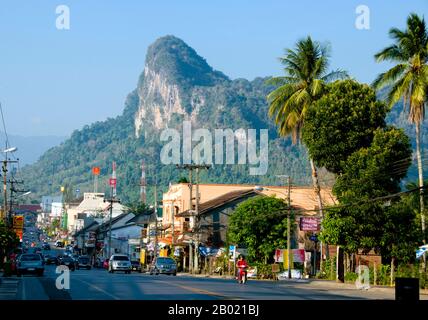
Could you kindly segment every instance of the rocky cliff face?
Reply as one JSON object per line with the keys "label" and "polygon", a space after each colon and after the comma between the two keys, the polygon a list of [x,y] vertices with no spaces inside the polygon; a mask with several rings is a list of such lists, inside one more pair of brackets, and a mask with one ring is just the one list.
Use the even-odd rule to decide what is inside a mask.
{"label": "rocky cliff face", "polygon": [[170,84],[161,74],[156,72],[146,65],[144,71],[144,81],[138,90],[139,102],[139,107],[135,117],[135,134],[137,138],[144,129],[144,124],[151,123],[154,128],[161,129],[167,126],[173,114],[187,115],[182,103],[182,101],[177,84]]}
{"label": "rocky cliff face", "polygon": [[138,84],[139,107],[135,117],[135,134],[138,138],[145,130],[145,126],[150,126],[158,130],[167,127],[174,115],[183,116],[184,119],[195,121],[201,107],[206,101],[204,89],[231,81],[223,74],[214,70],[191,48],[181,40],[173,36],[166,36],[159,39],[149,47],[146,58],[145,67]]}

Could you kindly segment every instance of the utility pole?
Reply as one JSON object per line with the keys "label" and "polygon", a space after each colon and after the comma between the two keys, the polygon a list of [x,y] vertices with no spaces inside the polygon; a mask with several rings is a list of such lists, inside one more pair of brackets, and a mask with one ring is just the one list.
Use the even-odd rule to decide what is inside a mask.
{"label": "utility pole", "polygon": [[[188,167],[189,171],[189,211],[190,215],[192,215],[191,213],[193,210],[193,203],[192,205],[193,199],[192,194],[193,189],[192,180],[192,167]],[[193,274],[193,268],[194,264],[193,257],[193,236],[189,244],[189,273],[192,274]],[[193,225],[194,223],[194,221],[192,221]],[[194,224],[193,226],[194,229]]]}
{"label": "utility pole", "polygon": [[4,196],[3,213],[3,218],[8,225],[9,221],[7,221],[7,170],[7,159],[5,159],[4,161],[3,159],[3,164],[2,168],[3,174],[3,192]]}
{"label": "utility pole", "polygon": [[108,257],[106,258],[110,258],[112,253],[111,254],[112,242],[112,229],[111,231],[112,225],[112,219],[113,207],[114,203],[120,203],[120,200],[113,196],[114,192],[114,188],[115,187],[111,186],[111,195],[110,199],[106,200],[110,203],[109,218],[109,233],[108,252]]}
{"label": "utility pole", "polygon": [[154,257],[157,258],[158,254],[157,255],[158,249],[157,251],[158,243],[158,225],[157,206],[157,182],[155,182],[154,197],[154,201],[155,201],[154,205],[155,217],[155,234],[154,253]]}
{"label": "utility pole", "polygon": [[194,264],[194,268],[195,272],[199,270],[199,259],[198,249],[200,242],[200,233],[199,212],[199,167],[195,167],[196,175],[196,182],[195,209],[195,219],[194,223],[195,225],[194,227],[196,232],[196,242],[194,250],[194,260],[195,258]]}
{"label": "utility pole", "polygon": [[10,184],[10,194],[9,205],[9,209],[7,213],[7,219],[10,225],[13,225],[13,194],[18,192],[22,192],[25,193],[29,191],[25,190],[19,190],[15,189],[14,184],[21,184],[25,183],[23,181],[15,180],[12,175],[12,178],[8,181]]}
{"label": "utility pole", "polygon": [[111,243],[112,237],[112,232],[111,228],[112,226],[112,222],[113,204],[117,202],[118,203],[120,203],[120,199],[116,199],[116,187],[117,183],[116,172],[116,164],[117,163],[113,162],[112,169],[112,176],[109,181],[109,182],[111,189],[111,196],[109,200],[110,204],[109,226],[109,241],[108,258],[112,257],[111,256],[111,252],[112,242]]}
{"label": "utility pole", "polygon": [[7,196],[7,172],[8,172],[7,168],[7,164],[10,163],[15,163],[19,161],[13,160],[7,160],[7,158],[6,157],[4,161],[3,159],[2,173],[3,171],[3,194],[4,198],[3,208],[3,218],[6,225],[10,225],[10,221],[8,221],[8,215]]}
{"label": "utility pole", "polygon": [[175,208],[174,204],[175,200],[174,198],[172,201],[172,233],[171,244],[172,252],[174,255],[175,251],[175,247],[174,249],[175,243]]}
{"label": "utility pole", "polygon": [[[199,169],[209,169],[212,165],[196,164],[187,164],[183,165],[177,165],[177,168],[189,170],[189,190],[190,188],[189,211],[190,215],[193,216],[193,230],[192,243],[194,243],[194,258],[193,255],[193,251],[192,244],[189,244],[189,269],[190,273],[196,272],[198,268],[198,245],[200,241],[199,211]],[[196,186],[195,207],[194,212],[192,203],[193,201],[192,190],[192,172],[194,169],[196,172]],[[192,264],[192,259],[193,261],[193,267]]]}
{"label": "utility pole", "polygon": [[111,248],[112,232],[111,234],[112,219],[113,201],[113,187],[111,187],[110,207],[109,222],[109,245],[108,256],[109,260],[111,256]]}
{"label": "utility pole", "polygon": [[290,176],[287,177],[288,183],[288,205],[287,226],[287,244],[288,272],[288,279],[291,279],[291,216],[291,212],[292,208],[291,203],[291,180]]}

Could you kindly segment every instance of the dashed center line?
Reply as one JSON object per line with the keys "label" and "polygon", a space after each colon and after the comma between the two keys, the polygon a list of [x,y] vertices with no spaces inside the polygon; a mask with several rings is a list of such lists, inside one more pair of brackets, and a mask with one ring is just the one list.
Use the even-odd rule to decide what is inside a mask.
{"label": "dashed center line", "polygon": [[99,287],[89,282],[79,279],[74,279],[76,280],[86,284],[91,287],[97,290],[114,299],[115,300],[121,300],[121,299],[114,295],[113,295]]}
{"label": "dashed center line", "polygon": [[172,282],[168,282],[160,280],[159,281],[159,282],[164,283],[168,285],[173,285],[192,292],[200,294],[204,294],[210,296],[218,297],[219,299],[228,300],[242,300],[242,299],[235,297],[226,296],[212,291],[205,290],[192,287],[183,285],[176,283]]}

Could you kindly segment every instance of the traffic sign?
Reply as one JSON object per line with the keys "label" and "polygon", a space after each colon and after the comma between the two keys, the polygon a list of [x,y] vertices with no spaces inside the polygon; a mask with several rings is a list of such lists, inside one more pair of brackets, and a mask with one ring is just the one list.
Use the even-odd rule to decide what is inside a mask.
{"label": "traffic sign", "polygon": [[109,181],[109,185],[112,187],[116,187],[117,179],[115,178],[110,178]]}
{"label": "traffic sign", "polygon": [[311,241],[318,242],[318,238],[317,235],[311,235],[310,238]]}

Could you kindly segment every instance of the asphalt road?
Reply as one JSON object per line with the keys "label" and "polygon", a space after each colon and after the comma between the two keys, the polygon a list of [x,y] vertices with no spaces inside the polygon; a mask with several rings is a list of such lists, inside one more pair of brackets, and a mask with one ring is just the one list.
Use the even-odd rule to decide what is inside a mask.
{"label": "asphalt road", "polygon": [[244,285],[238,285],[235,281],[228,279],[195,277],[184,275],[173,276],[163,275],[154,275],[135,273],[130,274],[118,273],[111,274],[102,269],[80,270],[70,271],[70,279],[69,288],[57,289],[57,279],[60,274],[56,274],[56,266],[46,266],[45,275],[41,277],[31,276],[23,276],[17,286],[16,299],[21,300],[165,300],[249,300],[254,299],[265,300],[289,299],[296,300],[326,300],[383,299],[395,299],[392,289],[385,292],[363,291],[347,287],[315,287],[307,283],[289,283],[265,281],[249,281]]}
{"label": "asphalt road", "polygon": [[[0,285],[0,300],[10,299],[23,300],[266,300],[326,300],[395,299],[393,289],[379,289],[359,290],[351,285],[341,285],[329,282],[322,283],[271,281],[263,281],[249,280],[245,285],[239,285],[233,279],[198,277],[181,274],[176,276],[160,275],[152,275],[134,272],[130,274],[118,273],[111,274],[103,269],[98,269],[69,271],[69,284],[63,280],[64,274],[58,271],[56,265],[46,265],[43,277],[25,275],[20,278],[15,277],[8,278],[6,284]],[[62,250],[54,249],[50,252],[59,254]],[[421,299],[426,299],[428,296],[421,295]]]}

